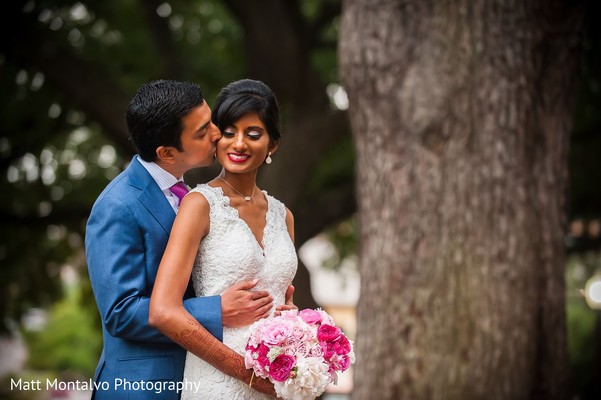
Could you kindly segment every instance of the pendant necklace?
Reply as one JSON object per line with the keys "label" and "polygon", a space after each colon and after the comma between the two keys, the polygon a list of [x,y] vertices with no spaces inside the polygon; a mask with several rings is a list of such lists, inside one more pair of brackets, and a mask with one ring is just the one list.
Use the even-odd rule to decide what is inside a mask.
{"label": "pendant necklace", "polygon": [[231,188],[238,194],[247,202],[248,202],[251,200],[255,193],[256,189],[256,184],[255,187],[253,188],[253,192],[250,196],[246,196],[244,195],[240,192],[228,182],[223,178],[220,176],[218,176],[218,178],[228,185]]}

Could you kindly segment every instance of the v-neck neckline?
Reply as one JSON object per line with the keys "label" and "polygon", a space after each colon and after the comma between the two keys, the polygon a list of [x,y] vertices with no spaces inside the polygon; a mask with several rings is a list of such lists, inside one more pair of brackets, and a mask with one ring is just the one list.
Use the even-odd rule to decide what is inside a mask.
{"label": "v-neck neckline", "polygon": [[269,225],[269,220],[268,216],[270,209],[270,202],[267,193],[263,190],[260,191],[264,196],[267,203],[267,207],[264,218],[265,220],[265,225],[261,233],[261,240],[259,240],[250,227],[246,221],[241,217],[239,212],[236,208],[232,206],[231,202],[231,198],[224,193],[223,189],[219,186],[211,186],[207,184],[210,188],[218,190],[221,196],[227,200],[227,207],[235,212],[237,219],[241,221],[250,235],[254,238],[254,242],[260,249],[262,254],[265,255],[265,235]]}

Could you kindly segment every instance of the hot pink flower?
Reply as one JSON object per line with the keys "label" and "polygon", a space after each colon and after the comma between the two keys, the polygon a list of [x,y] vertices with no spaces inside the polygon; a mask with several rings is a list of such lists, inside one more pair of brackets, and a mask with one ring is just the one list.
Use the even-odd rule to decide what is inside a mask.
{"label": "hot pink flower", "polygon": [[274,360],[271,364],[269,374],[272,379],[281,383],[290,377],[290,373],[294,367],[296,362],[294,357],[289,355],[279,354]]}
{"label": "hot pink flower", "polygon": [[350,364],[350,357],[349,359],[348,355],[343,355],[339,364],[340,366],[340,371],[345,371],[349,368]]}
{"label": "hot pink flower", "polygon": [[258,347],[256,352],[258,356],[257,359],[258,364],[259,363],[260,367],[264,369],[266,365],[267,366],[270,365],[269,359],[268,359],[267,355],[269,351],[269,347],[261,343]]}
{"label": "hot pink flower", "polygon": [[351,346],[349,340],[344,335],[340,335],[340,336],[334,343],[335,352],[340,355],[344,355],[349,353],[351,350]]}
{"label": "hot pink flower", "polygon": [[329,361],[331,366],[335,369],[334,370],[343,372],[344,371],[350,366],[350,358],[346,355],[337,355],[332,357]]}
{"label": "hot pink flower", "polygon": [[321,341],[320,344],[321,347],[323,352],[323,356],[325,360],[329,360],[332,356],[336,354],[335,348],[335,344],[331,342]]}
{"label": "hot pink flower", "polygon": [[336,361],[335,359],[334,364],[338,370],[342,372],[346,371],[351,364],[351,359],[346,354],[342,356],[336,356]]}
{"label": "hot pink flower", "polygon": [[320,326],[317,331],[317,337],[320,342],[323,341],[329,342],[338,339],[342,333],[341,329],[334,326],[325,324]]}

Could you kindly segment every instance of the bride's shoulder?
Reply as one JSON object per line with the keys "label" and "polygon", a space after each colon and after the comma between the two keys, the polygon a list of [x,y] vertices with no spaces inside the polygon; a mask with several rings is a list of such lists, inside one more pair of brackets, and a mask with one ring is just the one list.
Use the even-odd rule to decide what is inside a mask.
{"label": "bride's shoulder", "polygon": [[215,188],[210,186],[207,184],[198,184],[198,185],[190,190],[190,193],[197,193],[201,195],[209,204],[213,203],[216,197],[216,195]]}
{"label": "bride's shoulder", "polygon": [[268,194],[267,191],[263,190],[269,204],[269,209],[284,218],[287,222],[293,220],[293,216],[290,210],[286,207],[284,203],[278,199]]}
{"label": "bride's shoulder", "polygon": [[206,206],[212,214],[218,215],[235,216],[237,215],[237,211],[230,206],[229,199],[228,197],[224,196],[222,189],[217,186],[212,186],[208,184],[198,184],[195,188],[191,189],[189,194],[187,196],[193,195],[199,199],[203,200]]}

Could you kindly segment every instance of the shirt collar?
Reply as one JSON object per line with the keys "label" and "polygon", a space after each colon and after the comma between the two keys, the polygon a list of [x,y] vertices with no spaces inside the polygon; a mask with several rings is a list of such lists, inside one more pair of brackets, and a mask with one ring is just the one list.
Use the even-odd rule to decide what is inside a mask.
{"label": "shirt collar", "polygon": [[178,182],[183,180],[182,178],[178,179],[154,162],[149,162],[145,161],[138,157],[138,160],[141,164],[148,172],[158,185],[162,191],[167,190],[172,186]]}

